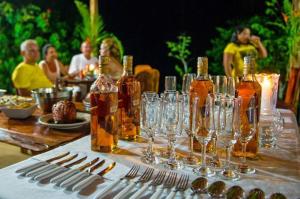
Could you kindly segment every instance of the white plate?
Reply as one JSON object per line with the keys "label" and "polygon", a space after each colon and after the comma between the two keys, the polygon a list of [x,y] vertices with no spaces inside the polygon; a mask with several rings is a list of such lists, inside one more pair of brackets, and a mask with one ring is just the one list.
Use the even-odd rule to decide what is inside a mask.
{"label": "white plate", "polygon": [[52,114],[49,114],[41,116],[40,117],[38,121],[41,124],[47,126],[51,128],[58,129],[73,129],[78,128],[86,124],[89,124],[90,120],[90,115],[85,113],[77,113],[77,117],[75,118],[78,120],[82,120],[79,122],[63,124],[55,124],[54,122],[50,122],[50,120],[53,120]]}

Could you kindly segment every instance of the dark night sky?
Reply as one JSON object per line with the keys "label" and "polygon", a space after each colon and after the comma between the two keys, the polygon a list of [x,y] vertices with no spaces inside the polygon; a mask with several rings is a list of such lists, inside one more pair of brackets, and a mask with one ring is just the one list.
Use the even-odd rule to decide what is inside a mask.
{"label": "dark night sky", "polygon": [[[264,12],[264,1],[260,0],[205,0],[126,0],[99,0],[99,7],[100,13],[103,17],[106,25],[106,30],[110,31],[117,35],[124,45],[126,54],[133,54],[135,64],[149,64],[159,69],[162,76],[175,74],[174,65],[174,59],[167,56],[168,50],[165,43],[168,40],[176,40],[176,36],[183,32],[193,37],[191,48],[193,60],[198,56],[204,55],[205,51],[211,47],[210,39],[216,36],[216,27],[225,25],[227,20],[233,19],[244,18]],[[8,0],[11,2],[22,4],[30,2],[38,4],[44,8],[50,8],[61,15],[63,19],[67,21],[71,24],[81,19],[72,0],[50,0],[46,1],[22,0]],[[191,61],[191,65],[195,66],[195,61]],[[88,3],[88,0],[81,0]]]}

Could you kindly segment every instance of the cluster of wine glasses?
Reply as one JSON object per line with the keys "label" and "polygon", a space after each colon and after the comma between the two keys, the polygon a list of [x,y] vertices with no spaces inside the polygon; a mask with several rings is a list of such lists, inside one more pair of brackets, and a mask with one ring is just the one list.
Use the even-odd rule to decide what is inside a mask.
{"label": "cluster of wine glasses", "polygon": [[[244,173],[253,173],[255,170],[246,165],[246,148],[247,144],[255,134],[257,117],[255,101],[255,97],[250,96],[249,99],[243,100],[239,97],[235,97],[235,87],[233,79],[222,76],[211,76],[210,78],[214,86],[214,92],[208,94],[202,107],[199,106],[199,97],[190,98],[190,84],[196,76],[195,74],[185,74],[183,77],[182,90],[181,95],[176,88],[176,76],[165,76],[165,91],[161,95],[151,92],[145,92],[142,96],[141,119],[141,126],[148,138],[148,147],[145,151],[142,161],[152,164],[162,164],[168,168],[173,169],[177,169],[186,166],[192,167],[194,172],[202,176],[212,176],[216,174],[215,168],[206,162],[206,148],[209,141],[213,140],[214,149],[221,144],[226,150],[226,160],[224,166],[218,170],[222,178],[229,180],[236,180],[240,178],[239,172]],[[153,141],[156,134],[162,135],[168,139],[168,145],[166,155],[168,157],[166,161],[160,161],[153,149]],[[177,138],[184,135],[188,135],[189,145],[189,154],[184,159],[178,160],[175,150],[175,146]],[[242,162],[238,168],[233,167],[230,160],[231,152],[233,145],[238,141],[241,143],[244,156]],[[201,145],[201,161],[195,156],[193,148],[193,140],[196,139]],[[212,159],[218,161],[218,156],[216,150],[213,150]],[[242,122],[247,119],[247,122]],[[245,123],[248,125],[241,125]]]}

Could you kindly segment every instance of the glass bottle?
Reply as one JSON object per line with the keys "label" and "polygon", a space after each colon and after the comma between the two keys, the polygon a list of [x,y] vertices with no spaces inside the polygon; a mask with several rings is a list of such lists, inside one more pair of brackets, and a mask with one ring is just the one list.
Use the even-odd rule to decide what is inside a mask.
{"label": "glass bottle", "polygon": [[[248,116],[247,109],[250,99],[253,95],[255,98],[255,106],[257,117],[257,124],[259,121],[260,110],[261,96],[261,86],[257,81],[254,75],[255,59],[250,56],[245,56],[244,59],[243,77],[236,87],[235,93],[236,97],[240,96],[242,98],[241,105],[241,123],[244,127],[243,130],[247,126],[249,126]],[[258,128],[256,128],[256,132],[252,139],[248,142],[246,150],[246,157],[255,157],[258,152],[259,145],[258,138],[259,140],[258,132]],[[238,141],[234,146],[233,151],[233,155],[239,157],[243,156],[241,143]]]}
{"label": "glass bottle", "polygon": [[[209,79],[208,74],[208,58],[206,57],[198,57],[197,64],[197,76],[192,82],[190,86],[190,94],[189,92],[190,98],[190,129],[192,126],[192,121],[193,115],[192,108],[193,101],[195,97],[198,97],[198,109],[202,110],[206,110],[205,109],[206,100],[208,95],[209,94],[213,93],[213,82]],[[193,139],[193,149],[196,151],[201,152],[201,148],[202,148],[201,144],[195,139]],[[213,149],[213,144],[212,140],[208,142],[206,149],[207,152],[211,152]],[[201,131],[205,128],[199,128],[199,131]],[[197,132],[200,133],[202,132]]]}
{"label": "glass bottle", "polygon": [[106,152],[112,152],[117,147],[118,139],[118,112],[117,114],[118,106],[118,89],[110,77],[103,74],[103,70],[110,62],[110,58],[106,56],[99,56],[99,73],[98,77],[92,85],[90,91],[90,96],[91,128],[91,148],[93,151]]}
{"label": "glass bottle", "polygon": [[124,56],[123,61],[123,73],[120,79],[117,83],[118,89],[119,103],[119,107],[118,109],[120,121],[119,126],[120,124],[120,130],[119,135],[121,139],[128,140],[135,140],[140,131],[140,103],[141,93],[140,82],[134,77],[132,64],[133,62],[133,56]]}

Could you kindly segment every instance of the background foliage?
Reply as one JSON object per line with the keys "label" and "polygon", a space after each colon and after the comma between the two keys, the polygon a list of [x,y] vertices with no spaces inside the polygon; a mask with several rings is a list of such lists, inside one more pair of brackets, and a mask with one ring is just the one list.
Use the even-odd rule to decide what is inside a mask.
{"label": "background foliage", "polygon": [[71,37],[73,27],[63,21],[52,15],[51,10],[43,11],[37,6],[31,4],[18,8],[4,1],[0,3],[0,41],[1,45],[0,62],[0,88],[6,89],[11,94],[13,90],[11,79],[11,74],[18,63],[22,61],[22,57],[20,55],[20,44],[25,40],[30,38],[36,40],[41,47],[47,43],[53,44],[57,49],[59,56],[59,58],[63,63],[68,64],[72,55],[77,52],[80,45],[80,38],[76,37],[76,35]]}

